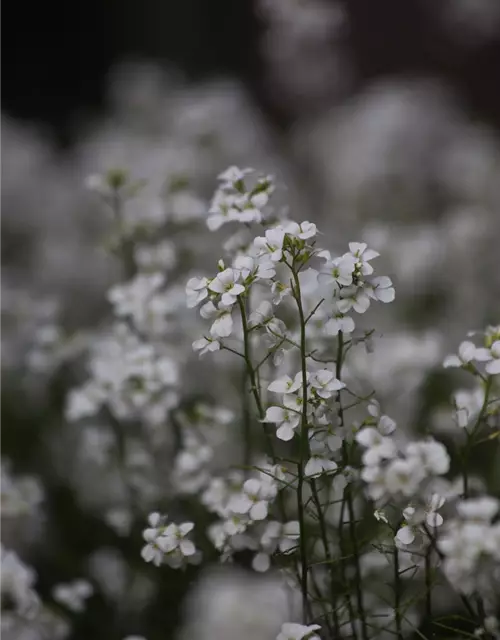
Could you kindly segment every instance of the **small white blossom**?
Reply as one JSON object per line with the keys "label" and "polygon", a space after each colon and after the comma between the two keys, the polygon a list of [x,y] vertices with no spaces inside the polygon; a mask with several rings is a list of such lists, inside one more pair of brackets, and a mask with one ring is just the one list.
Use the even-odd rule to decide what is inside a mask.
{"label": "small white blossom", "polygon": [[443,365],[445,368],[456,367],[460,367],[466,365],[472,361],[475,357],[476,352],[477,348],[471,341],[463,341],[459,346],[458,355],[450,355],[445,358]]}
{"label": "small white blossom", "polygon": [[286,225],[285,229],[285,233],[291,236],[304,240],[314,237],[317,233],[317,229],[316,225],[307,221],[303,222],[299,224],[293,221]]}
{"label": "small white blossom", "polygon": [[214,352],[220,349],[220,342],[215,339],[207,337],[203,337],[193,342],[192,347],[194,351],[199,351],[200,357],[210,352]]}
{"label": "small white blossom", "polygon": [[186,285],[186,289],[187,303],[188,308],[192,308],[196,306],[208,296],[208,285],[210,281],[206,277],[198,278],[194,277],[189,279]]}
{"label": "small white blossom", "polygon": [[264,520],[268,514],[268,502],[275,497],[276,493],[275,485],[270,482],[260,481],[254,478],[250,478],[243,485],[241,494],[232,498],[229,507],[231,510],[239,514],[248,514],[252,521],[257,521]]}
{"label": "small white blossom", "polygon": [[395,298],[395,291],[391,279],[386,276],[374,277],[365,289],[368,296],[381,302],[388,303],[392,302]]}
{"label": "small white blossom", "polygon": [[352,309],[361,314],[366,312],[370,305],[370,298],[362,287],[350,286],[340,290],[340,297],[337,301],[337,308],[341,314],[345,314]]}
{"label": "small white blossom", "polygon": [[82,612],[85,608],[86,600],[92,596],[93,592],[93,587],[87,580],[75,580],[67,584],[59,584],[54,587],[52,593],[55,601],[63,605],[68,609],[74,612]]}
{"label": "small white blossom", "polygon": [[277,337],[286,335],[286,327],[283,321],[275,317],[272,305],[267,301],[263,301],[255,311],[249,315],[249,323],[251,326],[262,325],[270,335]]}
{"label": "small white blossom", "polygon": [[490,375],[496,375],[500,374],[500,340],[496,340],[489,349],[483,348],[477,349],[475,353],[475,359],[479,361],[486,362],[485,371]]}
{"label": "small white blossom", "polygon": [[368,263],[373,259],[379,256],[380,254],[374,250],[368,249],[366,243],[349,242],[350,253],[356,260],[356,266],[360,273],[365,276],[373,274],[373,267]]}
{"label": "small white blossom", "polygon": [[283,251],[283,245],[285,237],[285,232],[280,226],[272,229],[268,229],[265,234],[265,237],[259,237],[255,238],[254,245],[258,250],[260,255],[268,255],[273,262],[278,262],[281,260]]}
{"label": "small white blossom", "polygon": [[356,259],[348,254],[333,260],[328,259],[318,275],[318,280],[320,284],[329,286],[334,285],[338,288],[339,285],[346,286],[352,285],[353,281],[353,274],[356,262]]}
{"label": "small white blossom", "polygon": [[296,412],[290,411],[285,408],[276,406],[272,406],[267,409],[266,414],[263,421],[277,424],[278,425],[276,434],[278,438],[285,441],[289,441],[293,438],[295,431],[299,425],[300,421],[300,416]]}
{"label": "small white blossom", "polygon": [[424,478],[426,474],[425,470],[419,462],[415,459],[397,459],[391,461],[388,466],[386,472],[386,482],[387,488],[391,493],[395,494],[399,492],[406,496],[410,496],[416,493],[421,482]]}
{"label": "small white blossom", "polygon": [[311,386],[315,391],[316,395],[323,399],[329,399],[338,391],[345,388],[345,384],[336,378],[334,373],[327,369],[322,369],[312,373],[309,378]]}
{"label": "small white blossom", "polygon": [[323,474],[327,474],[332,473],[337,470],[337,465],[334,461],[320,455],[312,455],[306,464],[304,469],[304,473],[305,477],[318,477]]}
{"label": "small white blossom", "polygon": [[218,273],[216,277],[211,281],[208,287],[211,291],[221,294],[221,299],[222,303],[225,307],[229,307],[235,303],[238,296],[242,294],[245,290],[244,286],[238,283],[239,277],[240,275],[238,271],[229,268]]}
{"label": "small white blossom", "polygon": [[349,316],[342,314],[344,313],[337,312],[332,317],[328,319],[324,326],[324,332],[328,335],[337,335],[340,331],[346,334],[350,334],[354,331],[355,327],[355,323],[353,319]]}
{"label": "small white blossom", "polygon": [[223,306],[216,307],[213,302],[210,301],[201,307],[200,314],[204,319],[215,319],[211,327],[210,332],[211,336],[216,339],[230,336],[233,329],[233,322],[231,313],[231,309]]}
{"label": "small white blossom", "polygon": [[292,380],[287,374],[269,384],[268,390],[273,392],[282,394],[293,393],[300,389],[302,385],[302,372],[298,372]]}

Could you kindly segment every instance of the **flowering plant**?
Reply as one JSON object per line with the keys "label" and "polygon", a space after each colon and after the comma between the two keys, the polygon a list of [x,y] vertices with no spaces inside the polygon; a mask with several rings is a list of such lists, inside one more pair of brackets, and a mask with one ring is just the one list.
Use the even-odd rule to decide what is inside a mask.
{"label": "flowering plant", "polygon": [[[164,567],[190,571],[208,555],[226,563],[246,560],[254,573],[277,571],[290,598],[289,612],[275,633],[276,640],[407,637],[434,637],[446,629],[458,635],[499,638],[497,618],[500,588],[500,500],[472,484],[471,459],[477,446],[498,443],[500,406],[500,326],[473,333],[443,365],[462,369],[477,385],[452,397],[450,413],[456,425],[455,450],[428,430],[417,439],[385,412],[374,388],[367,390],[357,375],[358,354],[372,351],[374,331],[365,320],[372,308],[395,300],[395,286],[387,275],[374,275],[378,253],[363,242],[351,242],[337,255],[321,246],[322,234],[312,221],[294,222],[272,208],[273,178],[232,166],[219,176],[220,184],[210,204],[206,225],[215,234],[237,225],[236,232],[224,241],[224,254],[211,271],[192,270],[189,246],[191,225],[200,223],[201,213],[169,218],[165,210],[139,220],[128,215],[127,204],[139,187],[118,171],[90,181],[115,217],[109,246],[119,258],[128,279],[107,292],[115,319],[88,342],[87,379],[67,396],[66,419],[78,423],[94,452],[92,464],[114,489],[92,497],[111,528],[124,538],[133,537],[134,527],[142,523],[142,559],[159,571]],[[34,615],[42,605],[33,589],[33,574],[12,552],[1,553],[9,591],[18,616]],[[93,587],[82,579],[56,588],[52,599],[71,612],[82,612]],[[200,401],[185,387],[209,360],[209,393]],[[456,593],[458,605],[444,612],[440,603],[442,590]],[[200,362],[185,354],[187,341]]]}

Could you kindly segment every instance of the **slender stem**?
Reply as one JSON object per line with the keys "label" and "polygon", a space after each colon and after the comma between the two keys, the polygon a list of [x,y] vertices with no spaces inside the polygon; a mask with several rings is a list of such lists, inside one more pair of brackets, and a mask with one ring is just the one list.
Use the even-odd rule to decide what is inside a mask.
{"label": "slender stem", "polygon": [[319,495],[316,482],[313,478],[311,481],[311,488],[319,522],[321,536],[323,544],[326,560],[329,566],[330,578],[330,595],[332,603],[332,613],[335,633],[335,637],[339,637],[340,633],[339,621],[336,606],[337,596],[335,592],[334,580],[335,574],[335,566],[329,546],[328,541],[326,522]]}
{"label": "slender stem", "polygon": [[344,489],[339,518],[339,527],[338,531],[339,537],[341,575],[343,584],[346,590],[345,594],[346,606],[349,615],[349,619],[351,626],[353,640],[357,640],[357,635],[355,623],[355,616],[352,601],[349,593],[350,583],[347,577],[347,565],[346,561],[350,556],[345,552],[344,533],[346,498],[346,494]]}
{"label": "slender stem", "polygon": [[398,640],[403,640],[402,630],[401,603],[401,586],[400,579],[399,556],[399,551],[397,546],[395,543],[393,552],[394,558],[394,607],[396,631]]}
{"label": "slender stem", "polygon": [[432,577],[431,554],[432,549],[433,548],[429,547],[426,553],[425,558],[425,576],[426,598],[426,614],[430,623],[432,619]]}
{"label": "slender stem", "polygon": [[[252,394],[255,402],[260,421],[264,421],[265,413],[260,394],[260,388],[257,381],[256,371],[252,364],[249,331],[246,314],[246,308],[241,296],[238,296],[238,303],[241,317],[244,343],[244,352],[243,356],[245,361]],[[265,427],[269,425],[264,425],[269,455],[275,465],[278,459],[275,453],[271,435]],[[287,520],[286,509],[284,500],[283,491],[279,491],[277,501],[281,516],[285,523]],[[304,618],[312,619],[312,612],[310,603],[306,596],[304,612]],[[306,572],[302,571],[301,577],[297,576],[300,581],[307,580],[307,560],[306,562]],[[301,537],[301,544],[303,539],[305,545],[305,537]]]}
{"label": "slender stem", "polygon": [[[260,420],[263,421],[265,417],[265,413],[261,399],[258,385],[255,370],[252,364],[250,342],[245,305],[241,296],[238,296],[238,302],[242,323],[244,346],[244,352],[243,356],[245,360],[248,376],[250,383],[250,389],[255,401]],[[264,426],[267,441],[268,451],[274,463],[277,462],[272,439],[268,429]]]}
{"label": "slender stem", "polygon": [[308,588],[307,581],[308,570],[306,537],[305,524],[305,510],[303,501],[304,475],[304,469],[307,458],[309,454],[308,423],[307,411],[308,393],[306,352],[306,329],[305,318],[302,304],[300,282],[297,272],[292,268],[294,284],[294,295],[297,305],[299,315],[300,327],[300,345],[301,361],[302,383],[302,408],[300,438],[300,449],[298,465],[298,476],[297,499],[298,514],[300,533],[301,584],[303,607],[304,624],[308,624],[307,617]]}
{"label": "slender stem", "polygon": [[[361,581],[360,555],[357,537],[352,489],[351,483],[348,483],[344,492],[347,502],[349,521],[349,533],[351,541],[354,558],[355,572],[355,588],[358,612],[361,622],[361,633],[363,640],[368,640],[368,629],[366,619],[366,614],[364,608],[363,595]],[[343,351],[344,343],[343,332],[339,330],[338,335],[336,366],[336,378],[341,381],[343,359],[344,355]],[[338,414],[340,425],[344,427],[344,410],[342,404],[340,390],[337,394]],[[342,449],[344,466],[347,466],[349,461],[348,449],[346,441],[344,439]]]}

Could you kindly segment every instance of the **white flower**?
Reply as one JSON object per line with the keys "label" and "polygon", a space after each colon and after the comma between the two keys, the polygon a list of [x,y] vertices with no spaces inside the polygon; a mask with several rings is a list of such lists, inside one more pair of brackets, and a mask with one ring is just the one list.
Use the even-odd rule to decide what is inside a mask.
{"label": "white flower", "polygon": [[293,393],[299,389],[302,385],[302,372],[298,372],[295,376],[293,380],[287,374],[269,384],[268,390],[273,392],[282,394]]}
{"label": "white flower", "polygon": [[266,256],[264,256],[259,260],[250,256],[241,255],[236,257],[233,263],[233,268],[240,273],[243,281],[245,281],[250,277],[258,280],[261,279],[269,279],[275,276],[275,272],[274,263]]}
{"label": "white flower", "polygon": [[456,367],[460,367],[465,365],[471,362],[475,357],[477,349],[473,342],[467,341],[463,341],[459,346],[458,355],[450,355],[445,358],[443,365],[446,368]]}
{"label": "white flower", "polygon": [[392,302],[395,298],[395,290],[389,277],[385,276],[380,276],[372,279],[367,287],[365,288],[367,295],[376,300],[386,303]]}
{"label": "white flower", "polygon": [[401,492],[404,496],[410,496],[416,493],[421,482],[426,475],[425,469],[420,465],[416,459],[397,459],[390,462],[386,470],[386,485],[388,490],[394,494]]}
{"label": "white flower", "polygon": [[163,554],[161,550],[156,546],[156,537],[148,537],[144,534],[144,538],[147,543],[143,548],[141,552],[142,558],[147,562],[152,562],[155,566],[159,567],[162,563],[163,559]]}
{"label": "white flower", "polygon": [[141,318],[145,307],[155,293],[162,287],[165,282],[165,277],[160,273],[154,273],[150,274],[138,274],[130,281],[123,284],[116,285],[109,290],[107,296],[114,308],[115,314],[120,317],[127,316],[131,316],[134,318]]}
{"label": "white flower", "polygon": [[341,331],[345,334],[349,334],[353,332],[355,328],[355,323],[352,318],[341,313],[338,313],[333,316],[325,323],[324,328],[324,332],[328,335],[337,335]]}
{"label": "white flower", "polygon": [[291,294],[291,287],[279,281],[274,281],[271,287],[271,289],[273,296],[273,304],[277,305],[282,302],[283,298]]}
{"label": "white flower", "polygon": [[315,236],[317,232],[317,228],[315,224],[306,221],[299,224],[293,221],[286,225],[285,229],[285,233],[289,235],[303,240],[308,239]]}
{"label": "white flower", "polygon": [[346,385],[335,377],[335,374],[331,371],[327,369],[321,369],[311,374],[309,380],[316,393],[320,398],[327,399],[333,396],[334,393],[346,387]]}
{"label": "white flower", "polygon": [[473,390],[459,390],[455,392],[452,399],[455,407],[455,416],[458,427],[466,428],[471,420],[478,414],[484,401],[484,390],[480,387]]}
{"label": "white flower", "polygon": [[179,525],[173,523],[166,526],[163,525],[164,518],[156,514],[152,514],[149,518],[149,522],[152,526],[143,531],[143,536],[148,544],[141,550],[141,555],[146,562],[151,562],[159,567],[163,562],[174,568],[180,568],[187,562],[196,563],[199,559],[199,555],[192,541],[186,537],[193,530],[194,524],[190,522],[186,522]]}
{"label": "white flower", "polygon": [[231,310],[222,306],[217,307],[210,301],[201,307],[200,314],[203,318],[208,319],[216,318],[215,319],[210,330],[212,337],[216,339],[230,336],[233,328],[233,322],[231,314]]}
{"label": "white flower", "polygon": [[219,174],[217,178],[221,181],[232,185],[237,182],[244,180],[245,176],[253,172],[255,170],[251,168],[240,169],[236,166],[231,166],[223,172]]}
{"label": "white flower", "polygon": [[408,445],[406,451],[408,458],[414,459],[415,463],[421,467],[424,472],[435,475],[440,475],[445,474],[449,471],[450,463],[450,458],[445,446],[441,443],[434,440],[429,440],[420,442],[413,442]]}
{"label": "white flower", "polygon": [[93,592],[93,587],[88,581],[80,579],[67,584],[59,584],[54,587],[52,593],[54,600],[63,605],[68,609],[76,613],[84,611],[86,600],[92,596]]}
{"label": "white flower", "polygon": [[194,277],[189,279],[186,285],[186,289],[187,303],[188,308],[192,308],[198,305],[198,303],[205,299],[208,295],[208,287],[209,281],[206,277],[198,278]]}
{"label": "white flower", "polygon": [[300,536],[300,525],[298,521],[291,521],[282,525],[281,537],[279,542],[278,547],[281,553],[288,553],[297,547],[297,541]]}
{"label": "white flower", "polygon": [[369,414],[374,417],[377,421],[377,429],[382,435],[387,436],[394,432],[396,428],[396,422],[387,415],[382,415],[381,412],[379,403],[373,398],[367,408]]}
{"label": "white flower", "polygon": [[384,496],[386,492],[386,481],[385,470],[377,465],[367,465],[369,466],[364,466],[361,472],[361,478],[368,486],[368,493],[373,500],[378,500]]}
{"label": "white flower", "polygon": [[362,313],[366,312],[370,305],[370,299],[369,297],[362,287],[351,286],[345,288],[340,291],[340,297],[337,301],[337,305],[338,311],[342,314],[346,314],[352,308],[358,313],[362,314]]}
{"label": "white flower", "polygon": [[267,409],[263,422],[270,422],[278,425],[276,434],[278,438],[285,441],[289,441],[293,438],[295,430],[298,426],[300,422],[300,415],[295,412],[290,411],[285,408],[276,406],[272,406]]}
{"label": "white flower", "polygon": [[233,497],[228,508],[239,514],[248,514],[251,520],[257,521],[264,520],[268,514],[268,502],[276,495],[275,485],[270,482],[264,482],[254,478],[250,478],[244,483],[241,494]]}
{"label": "white flower", "polygon": [[350,253],[356,260],[357,269],[361,272],[362,275],[371,275],[373,272],[373,267],[369,263],[369,261],[379,256],[380,254],[374,250],[368,249],[366,243],[351,242],[349,245]]}
{"label": "white flower", "polygon": [[424,509],[425,513],[426,522],[429,527],[433,528],[442,526],[444,521],[442,516],[437,512],[445,503],[445,498],[434,492],[431,496]]}
{"label": "white flower", "polygon": [[396,447],[392,439],[383,436],[377,429],[370,427],[366,427],[356,433],[355,438],[359,444],[367,449],[363,454],[363,465],[377,465],[384,460],[392,459],[396,455],[397,451]]}
{"label": "white flower", "polygon": [[320,640],[319,636],[313,632],[321,629],[320,625],[314,624],[308,626],[296,623],[284,623],[281,628],[281,631],[276,638],[276,640]]}
{"label": "white flower", "polygon": [[317,477],[323,474],[333,473],[337,468],[337,464],[333,461],[319,455],[313,455],[308,461],[305,466],[304,471],[304,475],[307,477]]}
{"label": "white flower", "polygon": [[191,556],[195,554],[196,550],[194,544],[186,537],[193,529],[195,525],[191,522],[186,522],[179,525],[172,523],[166,527],[158,539],[158,544],[165,553],[170,553],[177,549],[185,556]]}
{"label": "white flower", "polygon": [[240,275],[239,271],[229,268],[218,273],[216,277],[211,281],[208,287],[211,291],[222,294],[221,302],[224,306],[229,307],[235,303],[237,299],[237,296],[241,295],[245,290],[244,286],[237,282]]}
{"label": "white flower", "polygon": [[357,259],[347,253],[345,256],[337,258],[333,260],[327,260],[318,276],[318,281],[324,285],[337,285],[348,286],[353,284],[353,273]]}
{"label": "white flower", "polygon": [[414,528],[406,523],[404,523],[398,530],[396,534],[396,538],[401,544],[405,545],[409,545],[414,542],[415,538],[415,532]]}
{"label": "white flower", "polygon": [[199,351],[200,358],[209,352],[214,352],[220,349],[220,342],[214,338],[203,337],[193,342],[192,347],[194,351]]}
{"label": "white flower", "polygon": [[259,251],[259,255],[268,255],[273,262],[278,262],[282,259],[283,244],[285,236],[285,231],[280,226],[272,229],[268,229],[265,234],[265,237],[257,237],[254,241],[254,245]]}
{"label": "white flower", "polygon": [[475,360],[486,362],[485,369],[488,374],[493,375],[500,374],[500,340],[496,340],[489,349],[483,348],[475,350]]}
{"label": "white flower", "polygon": [[286,335],[286,327],[283,321],[275,317],[272,305],[267,301],[263,301],[255,311],[249,315],[249,324],[252,326],[259,325],[263,325],[268,333],[273,336],[277,337]]}

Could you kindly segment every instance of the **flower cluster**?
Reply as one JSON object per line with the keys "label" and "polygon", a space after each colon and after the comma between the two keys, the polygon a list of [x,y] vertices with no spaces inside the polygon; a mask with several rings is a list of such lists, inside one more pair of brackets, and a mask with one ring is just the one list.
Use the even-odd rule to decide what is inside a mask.
{"label": "flower cluster", "polygon": [[184,566],[189,563],[194,564],[198,563],[201,557],[194,544],[188,537],[195,525],[191,522],[185,522],[178,525],[174,523],[166,524],[166,517],[154,512],[148,516],[149,527],[143,531],[143,537],[147,544],[143,548],[141,554],[145,562],[152,562],[156,567],[165,564],[176,569]]}
{"label": "flower cluster", "polygon": [[53,588],[52,593],[54,600],[71,611],[77,613],[84,611],[87,599],[93,595],[93,587],[87,580],[79,579],[66,584],[67,583],[62,583],[58,584]]}
{"label": "flower cluster", "polygon": [[[369,406],[371,415],[375,418],[376,426],[364,426],[358,430],[355,436],[356,441],[364,448],[362,459],[363,467],[361,475],[367,486],[368,493],[372,499],[376,501],[396,496],[412,497],[422,491],[422,486],[432,478],[447,473],[450,466],[450,459],[447,451],[443,444],[433,439],[417,442],[409,442],[403,450],[397,444],[392,434],[396,427],[394,421],[387,416],[378,414],[379,406],[373,404]],[[371,424],[374,418],[369,418],[365,423]]]}
{"label": "flower cluster", "polygon": [[448,522],[444,534],[438,539],[438,547],[444,558],[443,569],[450,583],[465,594],[478,593],[491,605],[495,606],[500,584],[500,522],[494,520],[499,510],[500,502],[496,499],[486,496],[479,498],[471,498],[457,503],[457,517]]}
{"label": "flower cluster", "polygon": [[207,226],[211,231],[215,231],[228,222],[236,221],[242,223],[262,222],[263,212],[274,189],[272,178],[268,176],[257,178],[252,187],[246,185],[247,176],[254,173],[252,169],[242,169],[232,166],[218,176],[221,183],[212,200],[207,221]]}

